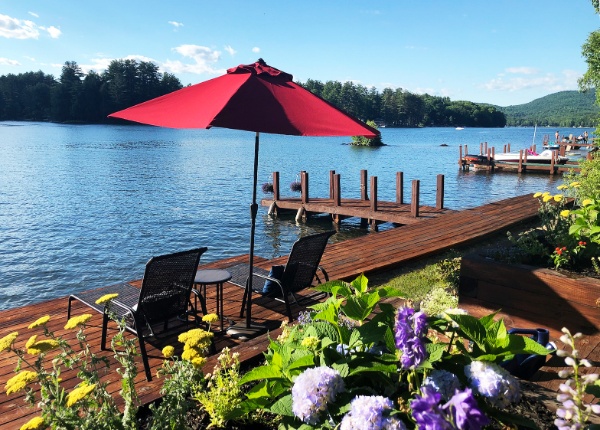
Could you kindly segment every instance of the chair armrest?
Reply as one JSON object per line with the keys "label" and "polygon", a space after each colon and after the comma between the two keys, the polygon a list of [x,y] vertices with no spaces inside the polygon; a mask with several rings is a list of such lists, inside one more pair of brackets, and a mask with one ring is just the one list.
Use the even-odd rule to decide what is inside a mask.
{"label": "chair armrest", "polygon": [[[321,271],[324,278],[325,282],[328,282],[329,281],[329,277],[326,271],[323,267],[319,265],[317,268],[318,271]],[[321,281],[317,273],[315,273],[318,283],[321,283]]]}
{"label": "chair armrest", "polygon": [[136,311],[131,307],[121,302],[117,299],[113,299],[112,301],[111,299],[110,305],[115,305],[126,311],[126,313],[130,313],[135,320],[135,315]]}

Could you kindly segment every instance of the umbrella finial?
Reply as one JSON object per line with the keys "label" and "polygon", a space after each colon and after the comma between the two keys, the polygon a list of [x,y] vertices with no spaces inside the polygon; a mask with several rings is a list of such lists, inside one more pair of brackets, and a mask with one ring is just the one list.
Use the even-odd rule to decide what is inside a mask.
{"label": "umbrella finial", "polygon": [[257,61],[257,63],[263,66],[266,66],[267,65],[265,61],[261,58],[260,57]]}

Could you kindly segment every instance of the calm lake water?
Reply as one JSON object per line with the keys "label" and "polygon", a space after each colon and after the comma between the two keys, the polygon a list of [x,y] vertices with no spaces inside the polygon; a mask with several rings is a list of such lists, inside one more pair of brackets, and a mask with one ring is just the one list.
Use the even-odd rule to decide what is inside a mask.
{"label": "calm lake water", "polygon": [[[64,125],[37,123],[0,122],[0,309],[15,307],[143,276],[144,265],[151,256],[202,246],[209,248],[200,261],[206,262],[248,253],[254,133],[222,129],[200,130],[175,130],[142,126]],[[360,148],[348,146],[349,138],[296,137],[262,134],[260,139],[259,183],[258,198],[264,197],[259,185],[270,180],[272,170],[281,172],[282,196],[297,195],[287,188],[303,169],[310,174],[310,196],[325,197],[328,193],[329,170],[341,173],[342,197],[360,197],[360,169],[367,169],[369,175],[378,176],[380,200],[395,200],[395,172],[404,171],[406,199],[410,199],[410,184],[413,179],[420,179],[421,204],[435,205],[436,174],[445,174],[445,207],[461,209],[536,191],[553,191],[562,179],[545,174],[463,172],[458,168],[459,145],[469,144],[470,152],[478,152],[480,142],[486,141],[498,151],[508,142],[515,149],[525,148],[533,142],[534,128],[477,129],[429,128],[425,129],[381,129],[386,147]],[[331,222],[324,219],[311,220],[306,224],[296,224],[292,215],[272,220],[261,206],[257,218],[256,255],[270,258],[287,254],[293,242],[302,235],[332,228]],[[356,222],[344,221],[335,240],[367,234]],[[554,135],[555,129],[537,129],[535,140],[539,148],[544,134]],[[585,129],[563,129],[560,134],[581,134]]]}

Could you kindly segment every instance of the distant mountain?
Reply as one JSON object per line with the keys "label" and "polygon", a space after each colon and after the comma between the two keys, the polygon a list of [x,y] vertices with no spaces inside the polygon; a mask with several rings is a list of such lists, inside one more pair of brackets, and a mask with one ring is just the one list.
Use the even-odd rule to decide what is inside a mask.
{"label": "distant mountain", "polygon": [[599,123],[600,109],[595,103],[595,89],[584,93],[577,91],[563,91],[548,95],[525,104],[504,107],[498,106],[493,106],[505,114],[507,121],[507,126],[532,126],[536,125],[543,126],[572,127],[594,127]]}

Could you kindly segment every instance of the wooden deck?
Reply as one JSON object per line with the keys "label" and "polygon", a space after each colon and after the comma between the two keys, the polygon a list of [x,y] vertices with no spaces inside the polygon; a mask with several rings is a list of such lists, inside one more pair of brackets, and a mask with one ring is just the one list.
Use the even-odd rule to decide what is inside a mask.
{"label": "wooden deck", "polygon": [[[530,194],[456,212],[449,212],[435,218],[425,219],[420,222],[346,241],[328,245],[322,260],[331,278],[350,280],[362,273],[369,274],[381,272],[400,267],[408,261],[417,259],[476,242],[523,222],[530,221],[537,215],[538,203]],[[75,332],[63,330],[66,320],[67,298],[63,297],[48,301],[0,312],[0,337],[14,331],[20,332],[16,344],[21,346],[32,334],[42,334],[40,329],[28,330],[27,326],[41,316],[50,315],[49,329],[75,344]],[[37,412],[24,403],[21,393],[6,396],[3,392],[0,396],[0,430],[17,428]],[[216,344],[218,351],[226,346],[235,348],[244,364],[254,364],[261,358],[268,344],[268,338],[266,334],[243,343],[224,335],[216,335]],[[276,337],[281,323],[285,318],[284,305],[256,297],[253,301],[253,321],[266,324],[272,330],[270,336]],[[93,313],[88,332],[88,342],[94,352],[100,353],[101,316],[80,303],[74,301],[73,314]],[[224,312],[227,318],[237,321],[244,321],[239,315],[243,290],[227,282],[224,292],[226,299]],[[139,359],[139,374],[136,381],[141,403],[148,403],[158,398],[162,380],[155,378],[150,382],[145,381],[142,363]],[[169,344],[177,346],[176,335],[160,337],[148,347],[149,361],[154,374],[162,363],[161,348]],[[0,357],[0,388],[13,375],[15,360],[10,354],[4,353]],[[117,366],[111,354],[106,355],[111,358],[111,369],[104,377],[109,383],[109,389],[118,399],[120,387],[120,379],[114,370]],[[203,266],[223,268],[248,260],[246,255]],[[257,259],[256,265],[267,268],[274,264],[285,262],[286,256],[273,260]],[[68,388],[76,383],[74,374],[63,373],[63,384]],[[214,310],[215,292],[209,288],[207,300],[209,311]],[[303,306],[314,301],[313,292],[305,291]],[[217,359],[212,355],[207,365],[210,370]],[[303,309],[296,306],[292,308],[296,314]],[[114,325],[110,330],[115,333]]]}

